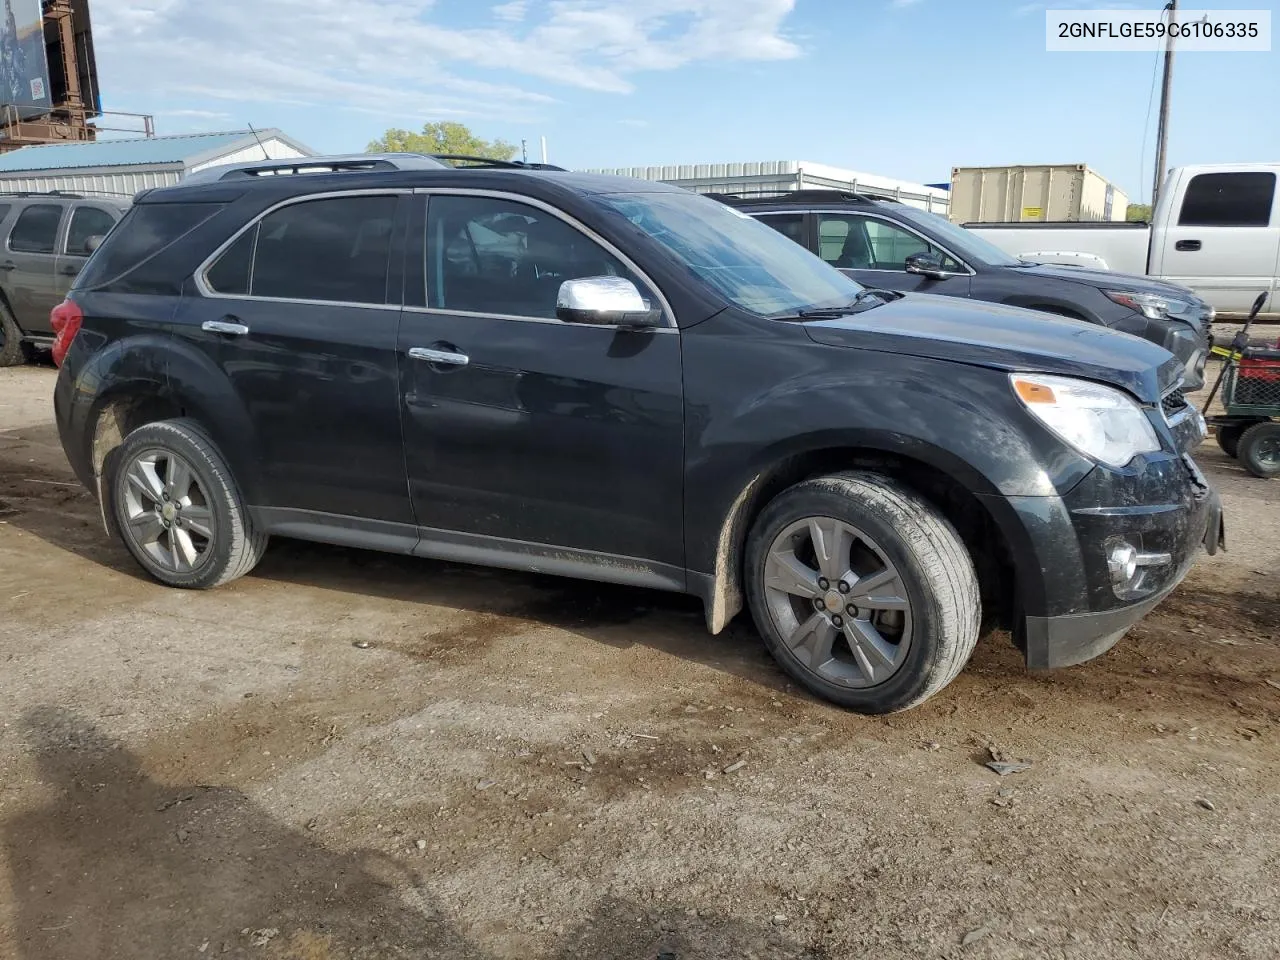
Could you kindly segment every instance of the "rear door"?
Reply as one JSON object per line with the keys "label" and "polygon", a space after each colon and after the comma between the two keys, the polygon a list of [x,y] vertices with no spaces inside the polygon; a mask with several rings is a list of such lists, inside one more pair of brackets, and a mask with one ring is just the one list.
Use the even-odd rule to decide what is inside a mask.
{"label": "rear door", "polygon": [[639,331],[563,322],[556,317],[557,291],[564,280],[604,275],[629,277],[648,298],[657,291],[612,249],[549,206],[515,196],[454,191],[427,195],[424,220],[410,230],[419,245],[406,268],[406,304],[399,340],[406,459],[415,512],[423,531],[423,551],[445,542],[460,548],[464,555],[499,563],[513,552],[546,555],[548,547],[564,548],[554,559],[581,571],[605,563],[617,571],[645,570],[675,588],[683,588],[683,395],[679,334],[674,326]]}
{"label": "rear door", "polygon": [[203,296],[183,300],[180,325],[221,367],[253,424],[254,437],[245,439],[260,459],[267,502],[256,504],[276,529],[291,526],[321,539],[343,539],[324,533],[340,527],[381,534],[387,547],[411,549],[416,540],[406,482],[395,350],[400,308],[399,273],[390,269],[409,192],[388,190],[299,197],[272,209],[234,238],[196,280]]}
{"label": "rear door", "polygon": [[[1189,178],[1161,236],[1157,237],[1157,260],[1152,273],[1190,288],[1221,313],[1245,314],[1258,294],[1264,292],[1277,296],[1277,264],[1280,259],[1280,201],[1277,197],[1277,173],[1261,168],[1257,170],[1194,174]],[[1280,310],[1273,301],[1267,309],[1274,313]]]}
{"label": "rear door", "polygon": [[[817,253],[824,260],[865,286],[908,292],[914,291],[951,296],[968,296],[970,291],[969,268],[952,255],[916,232],[880,217],[854,213],[819,211],[813,214],[816,221]],[[944,270],[955,275],[939,280],[905,272],[906,258],[916,253],[934,253],[942,257]]]}
{"label": "rear door", "polygon": [[25,332],[52,336],[49,316],[51,311],[62,299],[55,273],[59,232],[66,206],[60,203],[37,203],[28,204],[18,213],[5,240],[5,248],[0,254],[0,280],[18,324]]}
{"label": "rear door", "polygon": [[55,293],[60,300],[69,289],[92,252],[89,248],[91,238],[103,239],[123,214],[107,205],[90,202],[72,204],[69,220],[61,241],[55,265]]}

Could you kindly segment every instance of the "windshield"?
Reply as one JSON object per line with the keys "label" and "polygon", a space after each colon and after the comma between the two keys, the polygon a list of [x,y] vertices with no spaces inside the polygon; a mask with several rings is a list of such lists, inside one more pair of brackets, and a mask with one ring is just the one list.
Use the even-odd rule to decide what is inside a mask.
{"label": "windshield", "polygon": [[933,232],[940,241],[963,259],[974,260],[993,266],[1016,266],[1022,262],[1001,249],[989,241],[935,213],[922,211],[913,211],[911,216],[924,230]]}
{"label": "windshield", "polygon": [[664,192],[660,193],[603,195],[600,199],[663,246],[700,279],[709,284],[738,306],[758,315],[768,317],[794,314],[800,311],[849,305],[864,288],[779,232],[719,202],[690,193]]}

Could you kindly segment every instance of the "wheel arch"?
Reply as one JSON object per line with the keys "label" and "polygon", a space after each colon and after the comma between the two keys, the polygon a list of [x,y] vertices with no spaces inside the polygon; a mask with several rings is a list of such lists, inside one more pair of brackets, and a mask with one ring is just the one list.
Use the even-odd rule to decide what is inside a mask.
{"label": "wheel arch", "polygon": [[714,634],[720,632],[745,607],[744,564],[747,538],[758,517],[775,497],[796,484],[815,477],[861,468],[895,478],[934,505],[957,529],[978,571],[986,622],[983,628],[1015,626],[1019,589],[1037,589],[1035,583],[1022,584],[1016,559],[1024,549],[1017,522],[1010,511],[998,509],[1006,502],[985,480],[973,481],[977,471],[956,469],[952,456],[938,450],[915,449],[910,453],[869,445],[820,446],[776,458],[760,469],[740,488],[720,524],[713,575],[700,577],[708,628]]}

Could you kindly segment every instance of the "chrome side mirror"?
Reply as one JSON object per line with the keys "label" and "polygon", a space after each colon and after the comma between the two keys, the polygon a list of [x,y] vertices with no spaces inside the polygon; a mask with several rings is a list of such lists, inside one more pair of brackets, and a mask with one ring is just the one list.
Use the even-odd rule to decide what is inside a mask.
{"label": "chrome side mirror", "polygon": [[934,279],[944,279],[948,274],[944,271],[942,256],[932,252],[921,252],[907,256],[904,266],[906,272],[923,276]]}
{"label": "chrome side mirror", "polygon": [[559,288],[556,311],[557,318],[565,322],[631,328],[650,328],[662,325],[662,312],[642,296],[634,283],[625,278],[613,276],[601,276],[564,281]]}

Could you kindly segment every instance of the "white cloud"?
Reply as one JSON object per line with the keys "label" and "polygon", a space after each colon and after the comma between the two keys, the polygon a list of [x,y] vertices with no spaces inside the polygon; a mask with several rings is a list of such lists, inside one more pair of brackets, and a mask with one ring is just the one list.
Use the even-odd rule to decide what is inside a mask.
{"label": "white cloud", "polygon": [[198,96],[233,101],[326,106],[404,119],[476,116],[497,119],[529,119],[530,112],[555,102],[554,89],[567,86],[613,93],[630,92],[637,72],[674,69],[698,61],[775,60],[797,57],[801,51],[782,31],[796,0],[554,0],[541,4],[514,0],[494,6],[492,27],[448,27],[432,0],[138,0],[96,0],[94,11],[97,50],[104,91],[136,102],[140,95],[155,95],[159,77],[166,97]]}
{"label": "white cloud", "polygon": [[492,12],[495,17],[501,20],[517,22],[524,20],[528,13],[530,0],[509,0],[511,1],[494,6]]}

